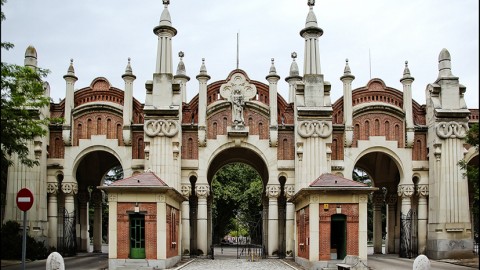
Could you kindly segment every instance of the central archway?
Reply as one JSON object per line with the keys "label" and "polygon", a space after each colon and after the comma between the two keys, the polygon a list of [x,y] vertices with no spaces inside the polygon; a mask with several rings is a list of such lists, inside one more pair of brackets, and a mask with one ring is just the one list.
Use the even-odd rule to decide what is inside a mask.
{"label": "central archway", "polygon": [[[209,165],[207,173],[207,179],[211,189],[218,186],[216,174],[224,170],[229,169],[243,170],[249,173],[243,177],[255,178],[253,179],[240,179],[246,185],[254,185],[250,191],[255,193],[258,198],[249,198],[258,202],[259,204],[252,204],[255,209],[250,209],[249,213],[243,213],[239,205],[234,209],[228,209],[232,211],[229,216],[235,215],[234,221],[237,227],[243,227],[249,231],[242,234],[237,231],[233,239],[227,239],[221,244],[222,232],[216,232],[216,220],[212,217],[214,208],[225,207],[224,205],[215,205],[223,201],[214,198],[216,192],[211,192],[208,199],[209,225],[209,245],[218,247],[218,250],[211,250],[217,255],[221,255],[223,250],[222,245],[227,246],[226,252],[230,243],[235,243],[234,249],[236,257],[250,255],[262,256],[266,245],[267,224],[265,218],[268,214],[268,199],[265,194],[265,188],[268,182],[269,176],[267,165],[260,155],[253,150],[246,148],[233,147],[222,150],[212,159]],[[232,255],[232,253],[225,252],[224,255]],[[261,183],[254,183],[258,181]]]}

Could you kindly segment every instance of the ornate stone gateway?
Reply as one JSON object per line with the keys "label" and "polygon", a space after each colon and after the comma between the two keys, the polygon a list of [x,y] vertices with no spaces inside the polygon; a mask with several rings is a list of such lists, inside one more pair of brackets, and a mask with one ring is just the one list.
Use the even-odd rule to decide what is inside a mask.
{"label": "ornate stone gateway", "polygon": [[[465,144],[465,136],[471,123],[478,121],[478,109],[467,109],[463,95],[466,89],[452,73],[450,53],[444,48],[439,54],[438,75],[426,88],[426,104],[420,105],[411,98],[413,79],[407,63],[399,77],[403,89],[397,90],[376,77],[352,90],[354,76],[347,60],[341,78],[343,89],[334,89],[321,72],[319,41],[324,32],[318,25],[313,1],[308,1],[305,26],[299,33],[305,43],[302,75],[299,70],[294,52],[286,81],[288,85],[288,100],[277,93],[279,78],[273,58],[264,83],[250,78],[245,70],[233,69],[224,80],[209,83],[206,60],[202,60],[196,79],[199,86],[190,85],[189,90],[198,93],[191,101],[186,100],[188,77],[181,51],[176,73],[173,68],[172,42],[178,31],[172,24],[167,0],[164,5],[159,24],[152,29],[158,42],[156,66],[151,79],[144,83],[146,95],[144,104],[133,97],[135,76],[129,59],[122,77],[125,83],[123,90],[112,86],[106,78],[96,77],[91,84],[75,90],[76,77],[73,60],[67,65],[65,99],[42,110],[41,116],[66,119],[63,124],[50,124],[47,137],[34,139],[28,146],[40,165],[30,168],[17,163],[9,169],[4,220],[17,220],[20,211],[11,203],[20,186],[33,190],[38,206],[29,211],[29,233],[59,250],[88,251],[92,237],[94,251],[99,251],[107,243],[111,270],[120,262],[135,258],[137,237],[131,245],[129,221],[137,213],[145,218],[145,259],[160,268],[173,265],[183,257],[208,256],[212,245],[212,178],[224,165],[237,162],[248,164],[257,171],[262,181],[261,245],[266,258],[291,257],[308,268],[326,266],[333,257],[352,256],[358,261],[367,261],[367,209],[369,193],[375,192],[372,196],[374,221],[373,238],[375,252],[382,252],[382,229],[386,232],[385,252],[413,256],[417,253],[436,259],[473,255],[473,239],[469,200],[469,187],[463,172],[456,165],[461,159],[478,164],[478,150]],[[104,186],[105,176],[114,167],[120,167],[128,184],[116,190],[114,184]],[[351,180],[356,167],[364,170],[372,182],[372,188]],[[153,185],[133,181],[135,176],[152,172],[164,183]],[[26,54],[26,64],[35,68],[37,56],[35,49],[29,47]],[[101,216],[108,197],[108,233],[101,230],[106,220]],[[343,96],[332,103],[330,91],[343,92]],[[383,206],[389,217],[384,229],[381,220]],[[330,240],[338,236],[345,239],[346,243]],[[401,213],[417,213],[412,216],[400,217]],[[64,209],[69,217],[63,221]],[[88,208],[93,205],[93,218]],[[160,189],[168,195],[156,194]],[[127,197],[122,190],[130,190]]]}

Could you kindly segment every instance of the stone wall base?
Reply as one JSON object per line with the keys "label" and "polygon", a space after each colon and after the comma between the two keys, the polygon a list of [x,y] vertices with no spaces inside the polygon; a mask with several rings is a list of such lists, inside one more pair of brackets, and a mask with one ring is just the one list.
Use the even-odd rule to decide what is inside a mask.
{"label": "stone wall base", "polygon": [[476,256],[473,252],[473,239],[460,239],[456,240],[444,239],[433,239],[431,240],[427,240],[427,247],[426,256],[431,259],[437,260],[442,259],[451,259],[472,258]]}
{"label": "stone wall base", "polygon": [[130,267],[139,267],[137,268],[146,267],[160,269],[172,268],[175,265],[181,260],[181,256],[177,256],[166,259],[155,260],[149,259],[117,259],[109,258],[108,262],[109,264],[109,270],[124,269]]}

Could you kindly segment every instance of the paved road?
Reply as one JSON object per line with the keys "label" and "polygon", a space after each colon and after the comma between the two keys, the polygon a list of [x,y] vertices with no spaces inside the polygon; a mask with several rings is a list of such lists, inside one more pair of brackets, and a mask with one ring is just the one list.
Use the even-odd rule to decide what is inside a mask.
{"label": "paved road", "polygon": [[[234,269],[251,270],[255,269],[268,270],[281,270],[304,269],[293,263],[290,266],[281,260],[262,260],[254,262],[249,262],[244,259],[217,259],[213,260],[205,259],[198,259],[190,262],[181,267],[175,268],[178,270],[227,270]],[[80,253],[75,257],[65,257],[65,270],[108,270],[108,254],[104,253]],[[412,269],[414,259],[409,259],[399,258],[396,254],[386,255],[369,255],[368,260],[368,265],[374,270],[408,270]],[[450,263],[437,261],[431,261],[432,269],[439,270],[465,270],[480,269],[477,267],[468,267],[456,265]],[[46,260],[38,260],[40,261],[28,262],[26,265],[26,270],[45,270]],[[2,261],[1,270],[21,270],[21,264],[17,262],[11,265],[5,265],[6,261]]]}
{"label": "paved road", "polygon": [[[80,253],[74,257],[64,257],[65,267],[66,270],[103,270],[108,269],[108,253]],[[25,268],[27,270],[45,270],[46,266],[46,259],[26,263]],[[6,261],[2,261],[1,270],[22,270],[22,265],[18,262],[12,262],[15,264],[9,265],[5,265]]]}

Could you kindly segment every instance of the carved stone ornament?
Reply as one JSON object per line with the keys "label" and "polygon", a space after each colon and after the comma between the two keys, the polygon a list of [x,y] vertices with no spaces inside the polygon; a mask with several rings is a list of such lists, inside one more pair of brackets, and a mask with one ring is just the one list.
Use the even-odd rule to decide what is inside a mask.
{"label": "carved stone ornament", "polygon": [[359,202],[362,203],[367,203],[368,201],[368,195],[359,195]]}
{"label": "carved stone ornament", "polygon": [[409,185],[399,185],[397,191],[398,196],[403,197],[411,197],[413,195],[414,191],[414,185],[413,185],[407,184]]}
{"label": "carved stone ornament", "polygon": [[315,137],[327,138],[328,137],[332,134],[332,123],[329,121],[322,121],[314,120],[312,121],[302,121],[298,124],[297,131],[300,136],[304,138]]}
{"label": "carved stone ornament", "polygon": [[374,205],[382,205],[384,201],[384,195],[382,191],[377,191],[375,192],[374,192],[372,197],[372,201]]}
{"label": "carved stone ornament", "polygon": [[98,189],[94,189],[91,194],[91,201],[94,206],[100,206],[103,199],[103,195],[102,191]]}
{"label": "carved stone ornament", "polygon": [[160,136],[172,137],[176,135],[179,131],[179,126],[178,121],[172,120],[147,120],[144,124],[144,129],[146,134],[150,137]]}
{"label": "carved stone ornament", "polygon": [[82,190],[78,192],[77,197],[78,200],[81,205],[86,205],[87,202],[88,204],[89,198],[89,194],[86,190]]}
{"label": "carved stone ornament", "polygon": [[278,185],[267,185],[266,188],[266,194],[268,198],[278,198],[280,194],[280,186]]}
{"label": "carved stone ornament", "polygon": [[117,194],[108,194],[108,201],[111,202],[116,202],[118,199]]}
{"label": "carved stone ornament", "polygon": [[450,121],[452,122],[440,122],[436,124],[436,132],[437,136],[443,139],[452,138],[457,138],[461,139],[465,138],[468,132],[469,128],[467,123],[461,123]]}
{"label": "carved stone ornament", "polygon": [[255,97],[257,93],[256,86],[248,82],[243,74],[239,73],[235,73],[227,83],[221,85],[220,90],[220,95],[232,103],[232,118],[233,126],[237,129],[244,129],[245,123],[243,113],[245,102]]}
{"label": "carved stone ornament", "polygon": [[419,197],[428,197],[429,193],[429,186],[426,184],[420,184],[422,185],[417,185],[417,190],[416,190]]}
{"label": "carved stone ornament", "polygon": [[209,194],[210,192],[209,185],[205,185],[205,184],[203,185],[197,185],[195,186],[195,190],[197,197],[204,198],[206,198]]}
{"label": "carved stone ornament", "polygon": [[284,189],[285,195],[288,199],[292,197],[295,193],[295,186],[293,185],[285,185]]}
{"label": "carved stone ornament", "polygon": [[386,204],[387,204],[391,206],[396,204],[398,196],[396,195],[398,194],[388,194],[386,197]]}
{"label": "carved stone ornament", "polygon": [[65,194],[70,194],[74,195],[78,193],[78,187],[77,183],[69,182],[65,182],[61,184],[62,192]]}
{"label": "carved stone ornament", "polygon": [[183,196],[187,198],[191,195],[191,185],[181,185],[181,191],[180,191]]}
{"label": "carved stone ornament", "polygon": [[58,183],[54,182],[49,182],[51,183],[47,183],[47,193],[50,194],[54,195],[58,193]]}

